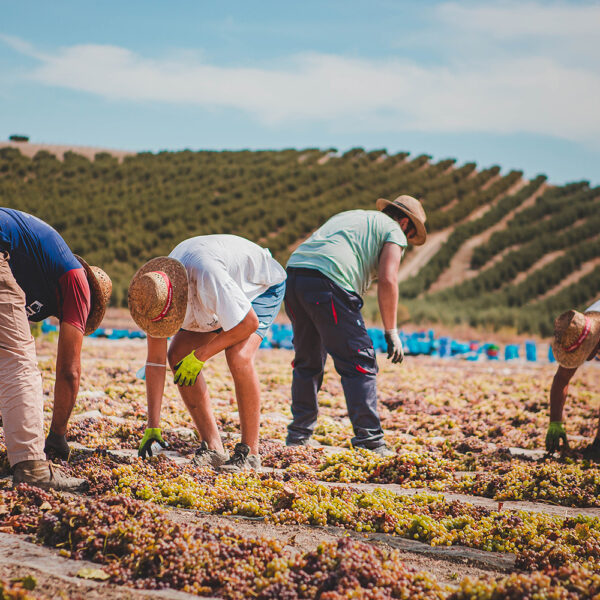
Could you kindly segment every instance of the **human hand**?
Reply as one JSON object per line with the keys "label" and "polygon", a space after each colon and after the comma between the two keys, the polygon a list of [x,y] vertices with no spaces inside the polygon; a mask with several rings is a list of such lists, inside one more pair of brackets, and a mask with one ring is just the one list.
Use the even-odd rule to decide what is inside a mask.
{"label": "human hand", "polygon": [[57,458],[65,461],[69,460],[71,450],[66,440],[65,435],[60,435],[56,434],[50,430],[45,442],[44,451],[48,459]]}
{"label": "human hand", "polygon": [[148,456],[153,456],[151,447],[153,442],[156,442],[165,449],[169,446],[162,437],[160,428],[146,428],[138,450],[138,456],[145,458]]}
{"label": "human hand", "polygon": [[198,376],[204,365],[204,362],[197,359],[193,351],[176,364],[175,367],[174,383],[180,385],[190,386],[194,385]]}
{"label": "human hand", "polygon": [[597,436],[592,443],[581,450],[583,457],[596,462],[600,459],[600,437]]}
{"label": "human hand", "polygon": [[560,450],[561,440],[563,441],[562,447],[562,451],[568,450],[569,447],[566,433],[563,422],[558,421],[554,421],[550,423],[547,431],[545,443],[547,452],[552,453]]}
{"label": "human hand", "polygon": [[402,343],[399,337],[396,328],[392,330],[386,330],[384,335],[387,346],[387,350],[388,354],[386,358],[391,359],[392,363],[401,363],[404,358],[403,348]]}

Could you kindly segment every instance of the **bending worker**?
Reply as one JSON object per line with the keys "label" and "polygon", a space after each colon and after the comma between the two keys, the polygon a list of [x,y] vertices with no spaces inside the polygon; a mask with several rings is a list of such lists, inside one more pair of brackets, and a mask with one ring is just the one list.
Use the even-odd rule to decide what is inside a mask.
{"label": "bending worker", "polygon": [[420,246],[426,241],[425,212],[420,202],[409,196],[401,196],[393,200],[379,199],[376,204],[377,210],[352,210],[333,216],[293,252],[287,266],[288,277],[285,306],[293,327],[295,356],[293,364],[292,395],[292,421],[288,427],[287,446],[307,445],[316,424],[318,411],[317,394],[321,386],[327,354],[331,354],[336,370],[340,375],[349,415],[354,431],[353,446],[368,449],[382,456],[393,454],[385,444],[377,406],[376,375],[378,371],[373,344],[367,332],[360,310],[363,305],[362,296],[374,278],[378,278],[378,302],[384,326],[389,358],[395,364],[403,361],[403,349],[397,330],[398,270],[407,242]]}
{"label": "bending worker", "polygon": [[[563,414],[563,409],[567,398],[569,383],[579,367],[587,361],[592,360],[596,357],[600,358],[600,300],[590,306],[583,314],[573,310],[568,311],[560,315],[555,321],[554,339],[552,343],[553,352],[559,366],[553,379],[550,394],[550,422],[546,437],[546,448],[548,452],[554,452],[560,449],[562,440],[562,450],[568,449],[568,443]],[[583,450],[585,455],[600,457],[600,420],[594,442]]]}
{"label": "bending worker", "polygon": [[[13,470],[14,484],[23,482],[47,489],[51,488],[72,491],[79,489],[86,481],[67,476],[45,459],[55,456],[67,461],[70,451],[66,438],[67,424],[78,394],[80,379],[80,354],[84,335],[95,331],[103,318],[112,288],[111,280],[101,269],[89,266],[84,260],[74,255],[60,235],[50,226],[34,216],[12,209],[0,207],[0,406],[9,461]],[[35,346],[28,321],[38,322],[50,316],[57,316],[60,321],[57,353],[53,411],[49,434],[44,445],[42,381],[37,364]]]}
{"label": "bending worker", "polygon": [[[148,408],[148,424],[138,452],[140,456],[152,455],[151,444],[156,442],[165,447],[160,428],[160,414],[166,371],[167,357],[181,396],[197,428],[201,442],[193,459],[194,463],[232,471],[259,470],[260,387],[254,364],[255,355],[269,327],[278,313],[285,291],[285,271],[267,250],[243,238],[232,235],[205,235],[183,241],[166,257],[155,258],[144,265],[133,277],[129,290],[129,306],[133,319],[147,334],[146,384]],[[223,350],[234,381],[241,426],[241,443],[236,444],[233,456],[225,452],[211,405],[207,384],[201,371],[206,361]],[[173,336],[167,352],[167,338]]]}

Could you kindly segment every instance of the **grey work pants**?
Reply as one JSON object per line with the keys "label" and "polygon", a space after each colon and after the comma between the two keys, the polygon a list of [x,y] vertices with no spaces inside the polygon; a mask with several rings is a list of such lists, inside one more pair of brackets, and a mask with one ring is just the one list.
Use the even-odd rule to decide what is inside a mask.
{"label": "grey work pants", "polygon": [[317,394],[321,386],[327,354],[331,355],[336,370],[340,375],[349,415],[355,434],[352,443],[354,447],[375,448],[384,444],[383,433],[377,408],[376,375],[378,371],[373,344],[366,330],[360,311],[363,303],[360,297],[343,289],[326,276],[315,270],[289,267],[286,287],[285,306],[293,327],[295,356],[293,366],[292,393],[292,421],[288,427],[287,443],[295,443],[310,437],[316,425],[318,410]]}

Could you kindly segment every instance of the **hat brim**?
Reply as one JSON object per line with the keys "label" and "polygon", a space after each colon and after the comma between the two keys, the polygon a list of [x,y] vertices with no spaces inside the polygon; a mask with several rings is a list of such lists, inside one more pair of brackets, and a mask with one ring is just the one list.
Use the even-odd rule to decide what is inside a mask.
{"label": "hat brim", "polygon": [[[144,264],[136,273],[130,282],[128,294],[128,304],[131,315],[138,326],[150,337],[165,338],[174,335],[181,328],[187,311],[188,293],[188,281],[186,269],[180,261],[169,257],[157,257]],[[170,279],[173,289],[172,304],[165,316],[159,321],[153,321],[147,316],[137,310],[137,302],[132,292],[133,283],[143,275],[153,271],[163,271]]]}
{"label": "hat brim", "polygon": [[[90,265],[83,258],[76,254],[74,255],[85,270],[86,275],[90,289],[91,301],[90,311],[86,322],[84,335],[89,335],[95,331],[99,326],[104,318],[107,306],[109,302],[112,290],[112,283],[105,288],[101,285],[95,273]],[[107,274],[106,278],[110,281]]]}
{"label": "hat brim", "polygon": [[554,339],[552,342],[552,348],[555,359],[563,367],[572,369],[577,368],[583,364],[598,344],[600,340],[600,312],[590,312],[585,314],[591,321],[591,328],[588,335],[579,348],[572,352],[566,352]]}
{"label": "hat brim", "polygon": [[420,219],[420,218],[407,208],[400,208],[392,201],[380,197],[376,202],[376,208],[381,211],[387,206],[390,205],[404,212],[414,225],[416,232],[409,241],[407,237],[407,240],[414,245],[422,245],[425,243],[427,236],[427,232],[424,224]]}

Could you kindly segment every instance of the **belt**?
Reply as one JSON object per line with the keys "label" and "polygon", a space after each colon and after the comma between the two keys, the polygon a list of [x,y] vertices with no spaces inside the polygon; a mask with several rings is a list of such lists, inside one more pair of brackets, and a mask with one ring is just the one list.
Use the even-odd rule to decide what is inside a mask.
{"label": "belt", "polygon": [[326,280],[332,281],[331,278],[316,269],[307,268],[303,267],[297,267],[289,266],[286,270],[292,274],[298,275],[302,275],[321,278]]}

